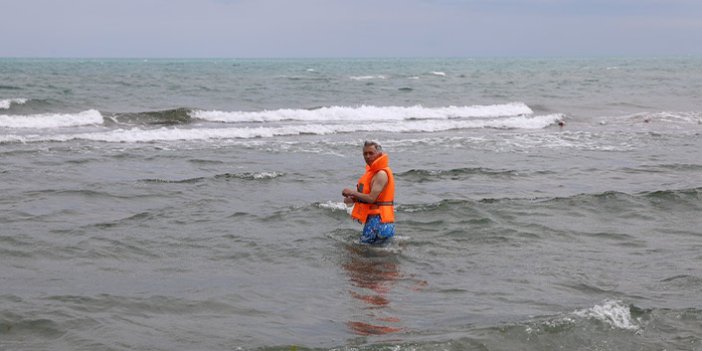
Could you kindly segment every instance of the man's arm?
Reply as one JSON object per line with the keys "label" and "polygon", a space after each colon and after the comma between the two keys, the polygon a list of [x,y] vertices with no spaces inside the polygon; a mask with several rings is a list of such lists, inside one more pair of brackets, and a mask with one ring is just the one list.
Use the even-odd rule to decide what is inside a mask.
{"label": "man's arm", "polygon": [[368,203],[374,203],[377,199],[380,194],[384,189],[388,182],[388,176],[385,171],[381,170],[375,174],[371,182],[371,190],[369,194],[364,194],[347,188],[342,191],[342,195],[347,198],[350,197],[357,201]]}

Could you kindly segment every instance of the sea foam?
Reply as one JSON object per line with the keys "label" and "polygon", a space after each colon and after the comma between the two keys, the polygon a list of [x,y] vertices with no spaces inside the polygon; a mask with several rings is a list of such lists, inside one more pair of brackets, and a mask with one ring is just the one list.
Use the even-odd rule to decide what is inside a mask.
{"label": "sea foam", "polygon": [[338,211],[347,212],[349,215],[352,211],[353,207],[345,206],[347,205],[342,202],[337,202],[329,200],[329,201],[322,203],[316,203],[315,205],[320,208],[324,209],[328,209],[332,211]]}
{"label": "sea foam", "polygon": [[6,99],[0,100],[0,109],[8,109],[10,108],[12,104],[24,104],[29,100],[22,98],[14,98],[10,99]]}
{"label": "sea foam", "polygon": [[365,76],[354,76],[348,77],[352,80],[357,80],[359,81],[364,80],[381,79],[386,79],[387,77],[383,75],[367,75]]}
{"label": "sea foam", "polygon": [[[192,141],[238,139],[267,138],[279,136],[314,135],[326,135],[357,132],[392,132],[396,133],[417,132],[436,132],[460,129],[491,128],[500,129],[541,129],[552,125],[561,119],[563,115],[556,114],[540,116],[526,116],[503,118],[467,120],[417,120],[400,123],[393,122],[322,124],[324,123],[295,124],[270,127],[243,127],[233,126],[218,128],[194,128],[166,127],[155,129],[134,128],[130,129],[116,129],[98,132],[87,132],[68,134],[34,135],[20,137],[25,142],[87,140],[109,142],[119,142],[136,143],[141,142],[190,140]],[[5,142],[18,140],[10,135],[6,135]]]}
{"label": "sea foam", "polygon": [[72,127],[103,124],[103,118],[99,111],[95,110],[88,110],[74,114],[48,114],[26,115],[0,115],[0,127],[5,128],[51,129],[49,128]]}
{"label": "sea foam", "polygon": [[605,300],[602,305],[597,305],[591,308],[581,310],[574,312],[574,315],[585,318],[591,318],[607,324],[613,328],[638,331],[640,328],[633,319],[629,307],[622,302],[617,300]]}
{"label": "sea foam", "polygon": [[521,102],[515,102],[506,104],[463,106],[454,106],[430,108],[417,105],[408,107],[392,106],[383,107],[371,106],[348,107],[342,106],[325,107],[313,110],[303,109],[282,109],[253,112],[237,111],[210,111],[198,110],[191,113],[192,118],[215,122],[233,123],[246,122],[304,121],[398,121],[418,119],[482,118],[526,115],[534,113],[527,105]]}

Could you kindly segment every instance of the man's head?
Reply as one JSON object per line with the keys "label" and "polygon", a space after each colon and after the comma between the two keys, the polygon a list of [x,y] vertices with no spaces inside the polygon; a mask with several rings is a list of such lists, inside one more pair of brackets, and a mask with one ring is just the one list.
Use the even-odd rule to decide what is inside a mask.
{"label": "man's head", "polygon": [[369,166],[379,157],[383,154],[382,148],[380,144],[374,141],[365,141],[363,148],[363,156],[365,161]]}

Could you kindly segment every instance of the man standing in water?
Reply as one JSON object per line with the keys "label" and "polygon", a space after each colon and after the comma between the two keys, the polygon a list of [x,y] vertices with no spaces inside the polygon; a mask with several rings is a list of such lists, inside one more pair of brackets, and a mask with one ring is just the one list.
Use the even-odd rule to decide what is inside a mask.
{"label": "man standing in water", "polygon": [[373,141],[365,141],[363,148],[363,156],[367,165],[365,174],[359,178],[356,191],[348,188],[343,189],[344,202],[348,205],[354,204],[351,216],[365,225],[360,239],[362,243],[375,244],[383,244],[394,235],[395,228],[394,223],[394,178],[391,170],[388,165],[389,160],[388,155],[383,152],[381,145]]}

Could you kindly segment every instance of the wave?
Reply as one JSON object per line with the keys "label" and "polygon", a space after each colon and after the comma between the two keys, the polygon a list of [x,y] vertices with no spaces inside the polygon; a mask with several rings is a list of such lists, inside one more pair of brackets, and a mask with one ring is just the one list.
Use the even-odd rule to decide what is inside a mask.
{"label": "wave", "polygon": [[685,189],[673,190],[662,190],[642,193],[641,195],[647,198],[655,201],[662,200],[670,200],[674,201],[682,199],[698,200],[702,200],[702,187],[698,188]]}
{"label": "wave", "polygon": [[0,84],[0,90],[22,90],[22,88],[17,86],[9,85]]}
{"label": "wave", "polygon": [[656,112],[643,112],[620,116],[603,117],[599,122],[600,125],[614,124],[615,125],[649,125],[653,126],[660,125],[679,125],[702,124],[702,112],[698,111],[679,111],[675,112],[669,111],[660,111]]}
{"label": "wave", "polygon": [[322,202],[314,203],[313,206],[314,206],[321,209],[325,209],[329,210],[333,212],[343,212],[349,214],[351,213],[353,207],[349,207],[341,201],[336,202],[334,201],[328,201],[326,202]]}
{"label": "wave", "polygon": [[22,105],[20,104],[25,104],[28,100],[29,99],[19,98],[13,98],[11,99],[4,99],[0,100],[0,109],[6,109],[4,110],[10,109],[11,105],[15,104]]}
{"label": "wave", "polygon": [[559,203],[566,202],[570,203],[574,201],[583,204],[594,204],[622,202],[622,209],[641,204],[640,200],[646,200],[645,203],[661,206],[667,203],[671,205],[684,204],[688,204],[698,208],[701,205],[700,200],[702,200],[702,187],[699,188],[679,189],[655,190],[636,193],[631,194],[617,191],[609,191],[593,194],[580,194],[568,197],[553,198],[541,200],[544,202],[550,202]]}
{"label": "wave", "polygon": [[[0,127],[11,128],[42,129],[96,125],[116,126],[125,125],[177,125],[190,123],[192,119],[190,115],[192,111],[186,108],[179,108],[170,110],[154,111],[150,111],[131,113],[111,113],[104,116],[99,111],[92,109],[76,113],[51,113],[28,115],[0,115]],[[3,102],[7,102],[6,108],[10,107],[10,100],[0,100],[0,108],[4,108]],[[25,103],[27,99],[14,99],[11,103]]]}
{"label": "wave", "polygon": [[682,274],[684,275],[678,275],[663,279],[659,282],[665,285],[665,286],[674,287],[678,289],[698,289],[702,288],[702,278],[696,276],[688,275]]}
{"label": "wave", "polygon": [[282,109],[253,112],[237,111],[213,111],[197,110],[190,113],[193,118],[214,122],[234,123],[249,122],[309,121],[399,121],[421,119],[483,118],[530,115],[534,112],[525,104],[520,102],[514,102],[505,104],[490,105],[456,106],[429,108],[418,105],[409,107],[391,106],[384,107],[370,106],[351,107],[339,106],[326,107],[311,109]]}
{"label": "wave", "polygon": [[[0,143],[25,142],[63,142],[75,140],[84,140],[108,142],[124,142],[129,143],[167,141],[193,141],[239,139],[265,138],[278,136],[323,135],[358,132],[391,132],[395,133],[418,132],[436,132],[452,130],[485,128],[504,129],[543,129],[558,122],[562,118],[561,114],[530,117],[525,116],[499,119],[478,120],[410,121],[403,123],[343,124],[297,124],[272,127],[238,127],[216,128],[187,128],[165,127],[154,129],[147,129],[136,127],[129,129],[116,129],[107,131],[66,134],[34,135],[0,135]],[[94,119],[67,120],[66,124],[72,123],[78,125],[96,124],[99,113],[95,113]],[[45,118],[36,124],[46,127],[53,121]]]}
{"label": "wave", "polygon": [[[396,207],[397,211],[409,213],[433,211],[442,213],[448,210],[462,210],[466,208],[472,208],[481,204],[506,204],[516,202],[529,202],[534,206],[539,205],[546,206],[553,205],[559,208],[564,208],[563,203],[567,203],[571,207],[592,203],[596,203],[598,209],[603,202],[623,202],[622,209],[642,204],[641,200],[660,207],[669,204],[688,205],[690,210],[702,207],[702,187],[697,188],[647,191],[631,194],[615,191],[587,194],[579,194],[563,197],[534,197],[522,198],[516,197],[472,199],[445,199],[437,202],[416,204],[402,204]],[[667,207],[666,211],[671,210]]]}
{"label": "wave", "polygon": [[[620,202],[636,204],[640,204],[639,200],[646,200],[653,204],[662,205],[664,201],[668,201],[675,203],[682,201],[686,201],[691,204],[696,204],[699,206],[702,199],[702,187],[697,188],[679,189],[654,190],[635,193],[631,194],[617,191],[607,191],[599,193],[589,194],[581,194],[565,197],[561,197],[537,199],[532,199],[530,201],[546,203],[558,203],[567,202],[588,203],[595,202],[599,203],[604,202]],[[511,201],[516,199],[507,199]]]}
{"label": "wave", "polygon": [[631,173],[664,173],[672,171],[681,172],[698,172],[702,171],[702,165],[692,164],[671,163],[669,164],[663,164],[645,165],[637,167],[626,167],[622,169],[624,172]]}
{"label": "wave", "polygon": [[412,344],[412,348],[429,349],[539,350],[565,349],[570,350],[622,350],[627,349],[648,350],[667,349],[688,350],[699,341],[699,319],[702,313],[699,309],[641,308],[617,299],[608,299],[590,307],[567,313],[535,317],[523,322],[510,322],[500,325],[481,327],[468,326],[461,337],[442,342],[422,341]]}
{"label": "wave", "polygon": [[[484,349],[553,349],[557,348],[574,349],[620,349],[630,347],[640,336],[648,324],[648,319],[653,317],[652,311],[647,311],[619,300],[609,299],[591,307],[557,315],[536,317],[524,322],[514,322],[504,325],[473,329],[470,334],[479,337],[489,345],[482,344]],[[658,322],[668,322],[671,316],[666,316]],[[608,347],[595,347],[601,343]]]}
{"label": "wave", "polygon": [[367,75],[365,76],[350,76],[349,79],[354,80],[360,81],[363,80],[368,80],[379,79],[383,80],[388,78],[384,75]]}
{"label": "wave", "polygon": [[67,332],[60,327],[60,322],[46,318],[35,318],[9,313],[2,313],[0,316],[0,330],[4,335],[5,340],[16,338],[24,339],[29,335],[38,338],[48,338],[52,339],[61,337]]}
{"label": "wave", "polygon": [[285,176],[285,173],[272,171],[274,172],[261,171],[263,172],[226,173],[217,175],[210,177],[197,177],[178,180],[154,179],[144,179],[143,182],[152,183],[172,183],[176,184],[193,183],[214,179],[229,179],[252,180],[269,180]]}
{"label": "wave", "polygon": [[641,113],[628,116],[627,119],[630,122],[657,123],[671,123],[694,124],[702,123],[702,112],[675,112],[661,111],[663,112],[647,113]]}
{"label": "wave", "polygon": [[640,315],[644,314],[644,311],[632,305],[628,305],[623,301],[615,299],[607,299],[602,302],[591,307],[577,310],[560,315],[538,317],[526,322],[509,325],[504,327],[506,329],[520,330],[518,333],[513,333],[514,336],[533,337],[549,334],[555,335],[572,332],[579,329],[584,331],[589,329],[588,324],[603,324],[607,326],[609,330],[616,330],[633,332],[634,335],[643,328],[643,320]]}
{"label": "wave", "polygon": [[[45,129],[102,125],[111,129],[99,134],[53,135],[47,141],[60,141],[78,139],[125,142],[136,141],[222,139],[237,138],[253,138],[307,134],[320,135],[355,132],[431,132],[473,128],[524,129],[541,129],[562,120],[564,115],[557,114],[534,116],[532,110],[523,102],[495,105],[453,106],[433,108],[418,106],[404,107],[392,106],[384,107],[370,106],[350,107],[338,106],[303,109],[283,109],[252,112],[238,111],[210,111],[181,108],[156,111],[121,113],[105,113],[92,109],[76,113],[8,114],[0,115],[0,128],[23,129]],[[195,121],[231,124],[250,124],[236,128],[199,128],[170,130],[142,128],[150,126],[171,126],[188,125]],[[8,107],[31,100],[26,99],[2,99],[2,107]],[[25,141],[18,136],[4,135],[0,142]],[[125,131],[124,126],[132,126],[137,129]],[[267,123],[261,126],[252,126],[251,123]],[[318,122],[305,124],[295,122]]]}
{"label": "wave", "polygon": [[606,324],[612,328],[619,329],[636,331],[640,330],[641,326],[637,322],[632,316],[630,306],[625,305],[622,301],[616,300],[606,300],[600,305],[595,305],[594,307],[580,310],[574,312],[574,315],[579,317],[592,319]]}
{"label": "wave", "polygon": [[409,181],[422,182],[446,179],[461,179],[475,175],[480,175],[494,177],[511,177],[519,175],[519,172],[512,170],[497,170],[477,167],[479,168],[461,168],[446,170],[436,170],[416,169],[394,174],[400,179]]}
{"label": "wave", "polygon": [[93,109],[73,114],[47,114],[25,115],[0,115],[0,128],[15,128],[38,129],[43,129],[84,126],[93,125],[99,125],[103,123],[103,117],[99,111]]}
{"label": "wave", "polygon": [[191,122],[191,110],[186,108],[179,108],[175,109],[158,111],[150,111],[134,113],[121,113],[109,115],[106,120],[118,125],[123,124],[150,125],[173,125],[186,124]]}
{"label": "wave", "polygon": [[155,314],[168,313],[179,315],[195,313],[223,313],[227,314],[248,313],[258,313],[252,308],[235,306],[227,303],[209,299],[191,299],[167,296],[131,297],[116,295],[103,294],[95,296],[65,295],[58,295],[46,297],[46,300],[60,303],[67,308],[81,310],[99,310],[107,308],[112,308],[121,310]]}

